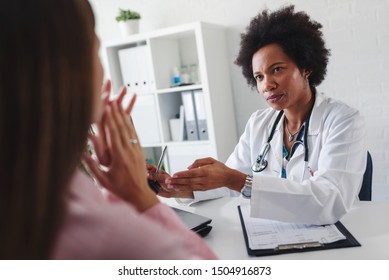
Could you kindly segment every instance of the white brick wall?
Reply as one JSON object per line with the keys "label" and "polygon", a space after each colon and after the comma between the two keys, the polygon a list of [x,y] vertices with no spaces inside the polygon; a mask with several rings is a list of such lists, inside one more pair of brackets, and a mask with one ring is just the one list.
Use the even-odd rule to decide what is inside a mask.
{"label": "white brick wall", "polygon": [[258,0],[147,0],[90,0],[94,8],[97,22],[97,32],[103,42],[115,39],[120,37],[119,29],[114,19],[119,8],[130,8],[140,12],[143,18],[141,22],[141,32],[200,20],[225,25],[228,29],[228,42],[231,59],[232,86],[235,95],[237,120],[239,133],[243,131],[246,122],[251,112],[257,108],[266,106],[256,93],[247,88],[239,70],[233,63],[239,49],[239,35],[252,18],[263,8],[275,9],[286,3],[294,3],[297,10],[304,10],[315,19],[323,24],[323,31],[327,42],[327,46],[332,52],[326,80],[319,89],[328,95],[339,99],[360,110],[366,121],[368,136],[368,148],[372,154],[374,166],[373,189],[373,199],[389,201],[389,76],[389,65],[389,0],[317,0],[313,1],[303,0],[298,0],[286,2],[277,0],[262,1]]}

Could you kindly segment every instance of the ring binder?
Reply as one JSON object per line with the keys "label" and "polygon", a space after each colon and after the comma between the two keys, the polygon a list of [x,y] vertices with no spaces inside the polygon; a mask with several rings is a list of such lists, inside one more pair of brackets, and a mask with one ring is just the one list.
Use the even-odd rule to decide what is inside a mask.
{"label": "ring binder", "polygon": [[185,124],[187,135],[187,139],[190,141],[195,141],[199,140],[199,135],[197,121],[196,113],[195,108],[193,92],[191,91],[184,91],[180,94],[182,95],[182,100],[184,108],[185,120]]}
{"label": "ring binder", "polygon": [[123,49],[118,50],[119,61],[122,77],[122,83],[126,85],[128,92],[136,92],[140,94],[149,92],[152,88],[153,81],[152,83],[150,64],[150,58],[147,52],[147,45],[138,45]]}
{"label": "ring binder", "polygon": [[200,90],[193,91],[195,109],[198,132],[199,140],[208,140],[208,134],[207,121],[205,103],[205,96],[203,91],[201,90]]}

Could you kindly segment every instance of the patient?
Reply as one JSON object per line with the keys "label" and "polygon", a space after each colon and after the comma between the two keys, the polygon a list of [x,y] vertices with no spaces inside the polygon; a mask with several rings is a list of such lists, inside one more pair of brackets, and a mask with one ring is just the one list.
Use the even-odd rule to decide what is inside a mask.
{"label": "patient", "polygon": [[[2,2],[0,9],[0,60],[0,221],[1,259],[212,259],[217,258],[201,238],[186,228],[169,207],[160,203],[148,186],[145,171],[145,159],[135,131],[121,105],[124,90],[118,100],[109,101],[109,85],[106,86],[102,98],[100,94],[103,72],[98,56],[99,43],[94,31],[94,20],[91,8],[87,0],[40,0],[34,1],[15,0]],[[92,139],[97,147],[98,162],[84,154],[84,160],[100,183],[108,192],[108,196],[103,196],[92,180],[78,169],[88,135],[88,128],[92,122],[97,122],[101,133]]]}

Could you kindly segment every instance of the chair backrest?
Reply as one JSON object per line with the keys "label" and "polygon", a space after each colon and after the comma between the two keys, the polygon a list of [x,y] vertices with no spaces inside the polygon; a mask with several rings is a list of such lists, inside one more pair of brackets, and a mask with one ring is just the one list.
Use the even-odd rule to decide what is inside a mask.
{"label": "chair backrest", "polygon": [[367,162],[365,172],[363,177],[362,186],[359,195],[359,199],[362,201],[371,201],[372,193],[372,179],[373,167],[372,158],[369,152],[367,152]]}

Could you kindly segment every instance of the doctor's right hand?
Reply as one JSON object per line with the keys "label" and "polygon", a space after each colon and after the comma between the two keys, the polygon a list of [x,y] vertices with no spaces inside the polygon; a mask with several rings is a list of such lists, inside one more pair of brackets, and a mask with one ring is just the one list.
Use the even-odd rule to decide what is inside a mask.
{"label": "doctor's right hand", "polygon": [[193,198],[193,192],[191,191],[180,191],[168,188],[166,182],[170,177],[168,173],[161,169],[159,173],[156,173],[156,166],[155,166],[151,164],[147,164],[146,166],[148,173],[147,172],[147,177],[149,180],[153,180],[157,181],[160,185],[161,187],[158,193],[158,195],[163,197],[170,198]]}
{"label": "doctor's right hand", "polygon": [[236,191],[240,192],[245,182],[246,174],[234,169],[230,168],[223,163],[212,158],[208,157],[208,158],[197,159],[192,165],[188,167],[188,170],[178,172],[174,174],[166,180],[168,190],[172,190],[181,192],[188,191],[205,191],[224,186]]}

